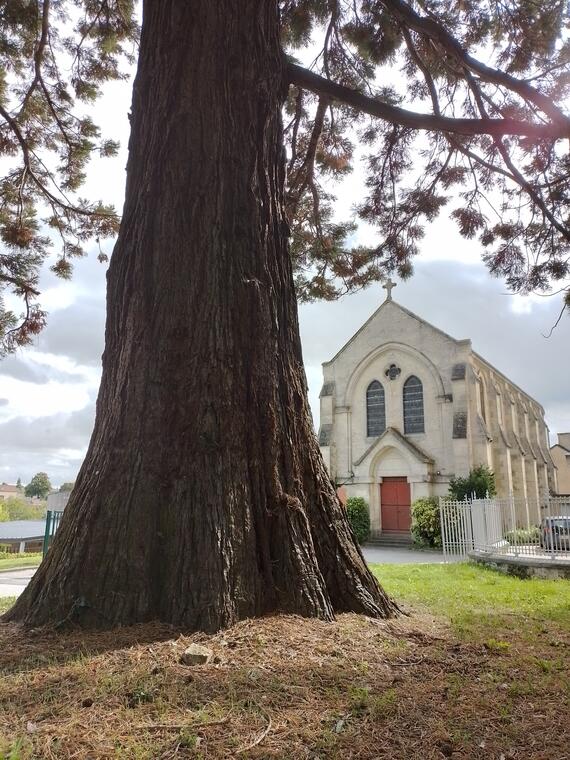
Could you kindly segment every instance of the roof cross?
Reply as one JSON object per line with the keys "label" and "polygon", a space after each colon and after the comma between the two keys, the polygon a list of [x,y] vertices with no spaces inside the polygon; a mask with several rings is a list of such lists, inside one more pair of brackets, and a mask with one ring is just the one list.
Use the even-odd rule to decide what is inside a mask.
{"label": "roof cross", "polygon": [[393,288],[397,286],[397,283],[393,282],[390,277],[386,280],[382,286],[387,292],[386,301],[391,301],[392,299],[392,292]]}

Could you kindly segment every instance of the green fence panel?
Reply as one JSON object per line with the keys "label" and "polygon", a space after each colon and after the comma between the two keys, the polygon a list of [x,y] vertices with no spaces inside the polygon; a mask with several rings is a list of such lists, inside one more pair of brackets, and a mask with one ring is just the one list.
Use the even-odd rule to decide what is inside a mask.
{"label": "green fence panel", "polygon": [[43,544],[43,556],[45,557],[57,529],[64,511],[48,510],[46,516],[46,525]]}

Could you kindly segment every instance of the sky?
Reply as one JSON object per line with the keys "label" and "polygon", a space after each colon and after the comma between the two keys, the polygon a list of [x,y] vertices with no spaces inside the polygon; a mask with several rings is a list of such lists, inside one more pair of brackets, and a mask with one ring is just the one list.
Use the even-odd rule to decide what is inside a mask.
{"label": "sky", "polygon": [[[59,281],[46,269],[42,277],[42,305],[49,313],[47,328],[35,339],[33,345],[0,362],[0,482],[14,483],[18,477],[26,484],[37,471],[46,471],[54,485],[74,480],[86,451],[93,425],[104,340],[106,266],[97,262],[95,251],[77,263],[72,282]],[[562,308],[560,298],[509,296],[503,282],[491,277],[481,262],[478,244],[461,238],[454,225],[443,216],[428,229],[412,279],[399,283],[393,292],[393,299],[457,339],[470,338],[474,349],[544,406],[553,441],[555,432],[570,431],[570,317],[564,316],[550,338],[546,339]],[[322,383],[321,363],[329,360],[384,300],[385,292],[379,283],[335,302],[306,304],[300,307],[301,335],[313,417],[318,428],[319,408],[318,396]],[[110,84],[97,108],[97,119],[107,137],[120,138],[123,147],[118,158],[94,161],[83,196],[100,197],[122,208],[130,100],[130,82]],[[359,189],[359,173],[344,182],[339,198],[339,208],[349,208]],[[360,228],[357,242],[367,242],[370,234],[366,228]],[[110,253],[112,241],[106,247]]]}

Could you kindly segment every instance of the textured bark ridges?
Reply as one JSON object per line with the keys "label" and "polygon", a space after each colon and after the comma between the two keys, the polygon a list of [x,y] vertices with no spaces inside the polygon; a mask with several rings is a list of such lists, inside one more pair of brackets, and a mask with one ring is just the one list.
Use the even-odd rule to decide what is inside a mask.
{"label": "textured bark ridges", "polygon": [[157,618],[190,628],[216,630],[242,618],[282,610],[331,620],[337,611],[355,611],[381,617],[396,611],[366,567],[320,457],[308,406],[283,205],[284,167],[280,113],[284,90],[276,3],[259,0],[163,0],[159,3],[145,2],[139,68],[134,88],[125,209],[120,233],[109,269],[106,344],[95,428],[89,450],[54,544],[39,571],[8,617],[32,625],[70,621],[92,626],[125,624]]}

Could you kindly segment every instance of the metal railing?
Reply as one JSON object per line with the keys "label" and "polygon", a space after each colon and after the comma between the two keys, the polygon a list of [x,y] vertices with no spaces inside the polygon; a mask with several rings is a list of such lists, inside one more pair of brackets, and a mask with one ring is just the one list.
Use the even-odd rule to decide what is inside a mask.
{"label": "metal railing", "polygon": [[445,562],[453,558],[467,558],[469,552],[473,550],[473,537],[471,507],[471,501],[459,501],[440,498],[440,511],[443,553]]}
{"label": "metal railing", "polygon": [[56,532],[63,514],[63,511],[47,510],[46,517],[46,524],[43,543],[43,556],[45,556]]}
{"label": "metal railing", "polygon": [[504,498],[468,499],[462,501],[456,501],[440,498],[440,511],[444,557],[446,561],[453,557],[466,558],[470,552],[517,557],[531,557],[537,559],[565,559],[570,561],[570,497],[546,497],[542,500],[511,497]]}

